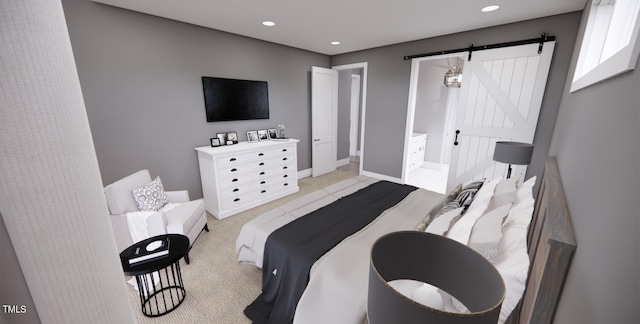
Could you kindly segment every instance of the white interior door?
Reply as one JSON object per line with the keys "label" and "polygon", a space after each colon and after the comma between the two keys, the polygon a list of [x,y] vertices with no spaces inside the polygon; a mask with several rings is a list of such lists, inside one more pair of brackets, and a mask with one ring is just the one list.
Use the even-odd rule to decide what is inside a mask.
{"label": "white interior door", "polygon": [[319,67],[312,67],[312,91],[311,95],[312,99],[312,176],[315,177],[336,170],[337,154],[337,118],[338,96],[338,71]]}
{"label": "white interior door", "polygon": [[[463,76],[463,84],[460,90],[459,107],[456,120],[456,132],[459,131],[452,149],[447,188],[447,192],[460,183],[464,184],[485,178],[492,179],[506,175],[506,164],[493,162],[493,154],[496,142],[505,140],[532,143],[535,132],[552,56],[555,42],[545,42],[542,53],[538,55],[538,44],[523,45],[473,52],[471,61],[465,61]],[[514,166],[513,177],[523,177],[527,166]]]}

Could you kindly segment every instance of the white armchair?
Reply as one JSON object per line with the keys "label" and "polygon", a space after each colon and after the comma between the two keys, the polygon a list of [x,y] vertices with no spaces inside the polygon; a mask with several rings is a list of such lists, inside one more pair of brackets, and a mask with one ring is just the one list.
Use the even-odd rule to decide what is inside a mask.
{"label": "white armchair", "polygon": [[[157,235],[172,233],[185,235],[190,239],[190,248],[202,230],[209,231],[203,199],[189,201],[188,191],[182,191],[164,191],[170,202],[182,204],[166,212],[158,211],[149,216],[146,221],[147,230],[150,237]],[[145,185],[152,181],[148,170],[141,170],[109,185],[104,188],[105,195],[111,216],[112,225],[118,249],[120,252],[134,243],[129,228],[127,217],[127,213],[139,211],[133,196],[132,191]],[[188,252],[185,257],[185,262],[189,263]]]}

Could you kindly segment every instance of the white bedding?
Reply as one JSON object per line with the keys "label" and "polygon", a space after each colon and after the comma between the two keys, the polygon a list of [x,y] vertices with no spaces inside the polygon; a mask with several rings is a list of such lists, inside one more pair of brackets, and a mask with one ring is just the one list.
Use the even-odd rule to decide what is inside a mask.
{"label": "white bedding", "polygon": [[259,216],[245,224],[242,228],[236,242],[236,252],[239,263],[251,263],[256,265],[257,267],[262,268],[265,243],[267,238],[272,232],[294,220],[326,205],[338,199],[379,181],[378,179],[362,176],[358,176],[337,183],[322,189],[303,196]]}
{"label": "white bedding", "polygon": [[[418,188],[398,204],[386,211],[369,225],[343,241],[315,262],[310,272],[309,283],[297,306],[294,323],[304,324],[323,323],[337,323],[358,324],[365,323],[365,312],[368,284],[370,249],[374,242],[380,237],[390,232],[414,229],[416,225],[431,209],[442,201],[444,195]],[[245,224],[236,243],[239,262],[251,262],[262,268],[262,258],[267,237],[271,232],[293,220],[377,181],[371,178],[360,176],[312,193],[297,199],[275,210],[268,212]],[[500,254],[493,262],[505,281],[506,295],[499,322],[504,322],[519,299],[525,284],[529,258],[526,254],[526,233],[533,209],[533,198],[531,194],[531,187],[535,181],[534,177],[517,188],[514,206],[510,210],[502,229],[513,227],[500,241]],[[493,192],[496,184],[492,182],[482,188]],[[474,207],[485,209],[487,204],[480,206],[474,201]],[[406,251],[419,257],[419,251]],[[525,244],[524,248],[520,248],[520,244]]]}
{"label": "white bedding", "polygon": [[[418,189],[410,194],[398,204],[384,212],[381,216],[360,231],[344,240],[316,262],[311,269],[309,283],[297,306],[294,323],[306,324],[321,323],[348,323],[359,324],[365,322],[365,306],[367,297],[370,249],[374,242],[380,237],[388,233],[403,230],[412,230],[429,211],[444,198],[444,195],[422,189]],[[417,258],[419,251],[407,251],[408,253],[415,252]]]}

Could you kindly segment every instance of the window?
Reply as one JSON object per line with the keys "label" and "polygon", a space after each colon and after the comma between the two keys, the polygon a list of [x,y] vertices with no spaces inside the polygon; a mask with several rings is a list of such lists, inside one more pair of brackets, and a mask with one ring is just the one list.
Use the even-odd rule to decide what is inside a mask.
{"label": "window", "polygon": [[640,0],[593,0],[589,15],[571,88],[571,93],[590,85],[633,69],[636,64],[640,47],[638,40],[638,32],[640,28],[639,16],[640,12]]}

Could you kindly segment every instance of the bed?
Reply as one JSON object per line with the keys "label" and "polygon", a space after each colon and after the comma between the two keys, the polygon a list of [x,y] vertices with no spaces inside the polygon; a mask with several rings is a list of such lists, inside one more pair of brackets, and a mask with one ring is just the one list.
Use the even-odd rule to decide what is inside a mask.
{"label": "bed", "polygon": [[[450,197],[421,189],[407,190],[406,195],[391,207],[386,209],[352,235],[348,235],[327,252],[308,262],[309,270],[296,270],[305,273],[294,280],[278,279],[277,285],[291,281],[300,281],[306,284],[299,293],[285,296],[284,317],[256,319],[251,313],[244,312],[256,322],[282,322],[282,318],[293,318],[293,323],[366,323],[366,297],[370,247],[377,238],[391,232],[415,229],[417,224],[432,216],[432,212],[445,206]],[[524,258],[527,262],[523,273],[515,276],[501,272],[508,287],[520,285],[516,297],[511,296],[508,289],[499,322],[514,323],[551,322],[576,244],[555,159],[551,157],[547,159],[534,212],[533,197],[522,203],[519,210],[530,208],[529,218],[521,231],[528,237],[524,247]],[[283,274],[277,272],[290,266],[279,265],[273,272],[265,260],[273,248],[268,247],[269,236],[274,236],[301,221],[306,221],[305,215],[312,216],[373,186],[387,186],[371,178],[357,177],[303,197],[277,209],[264,214],[245,224],[235,244],[239,262],[253,263],[263,268],[263,293],[275,290],[279,293],[288,289],[270,288],[264,284]],[[474,223],[493,201],[493,193],[502,182],[495,180],[485,182],[462,218]],[[446,233],[452,239],[469,229],[469,225],[457,227],[459,220]],[[512,263],[495,266],[500,271],[514,267]],[[529,193],[533,182],[527,181]],[[523,185],[522,193],[528,188]],[[285,251],[289,248],[280,246]]]}

